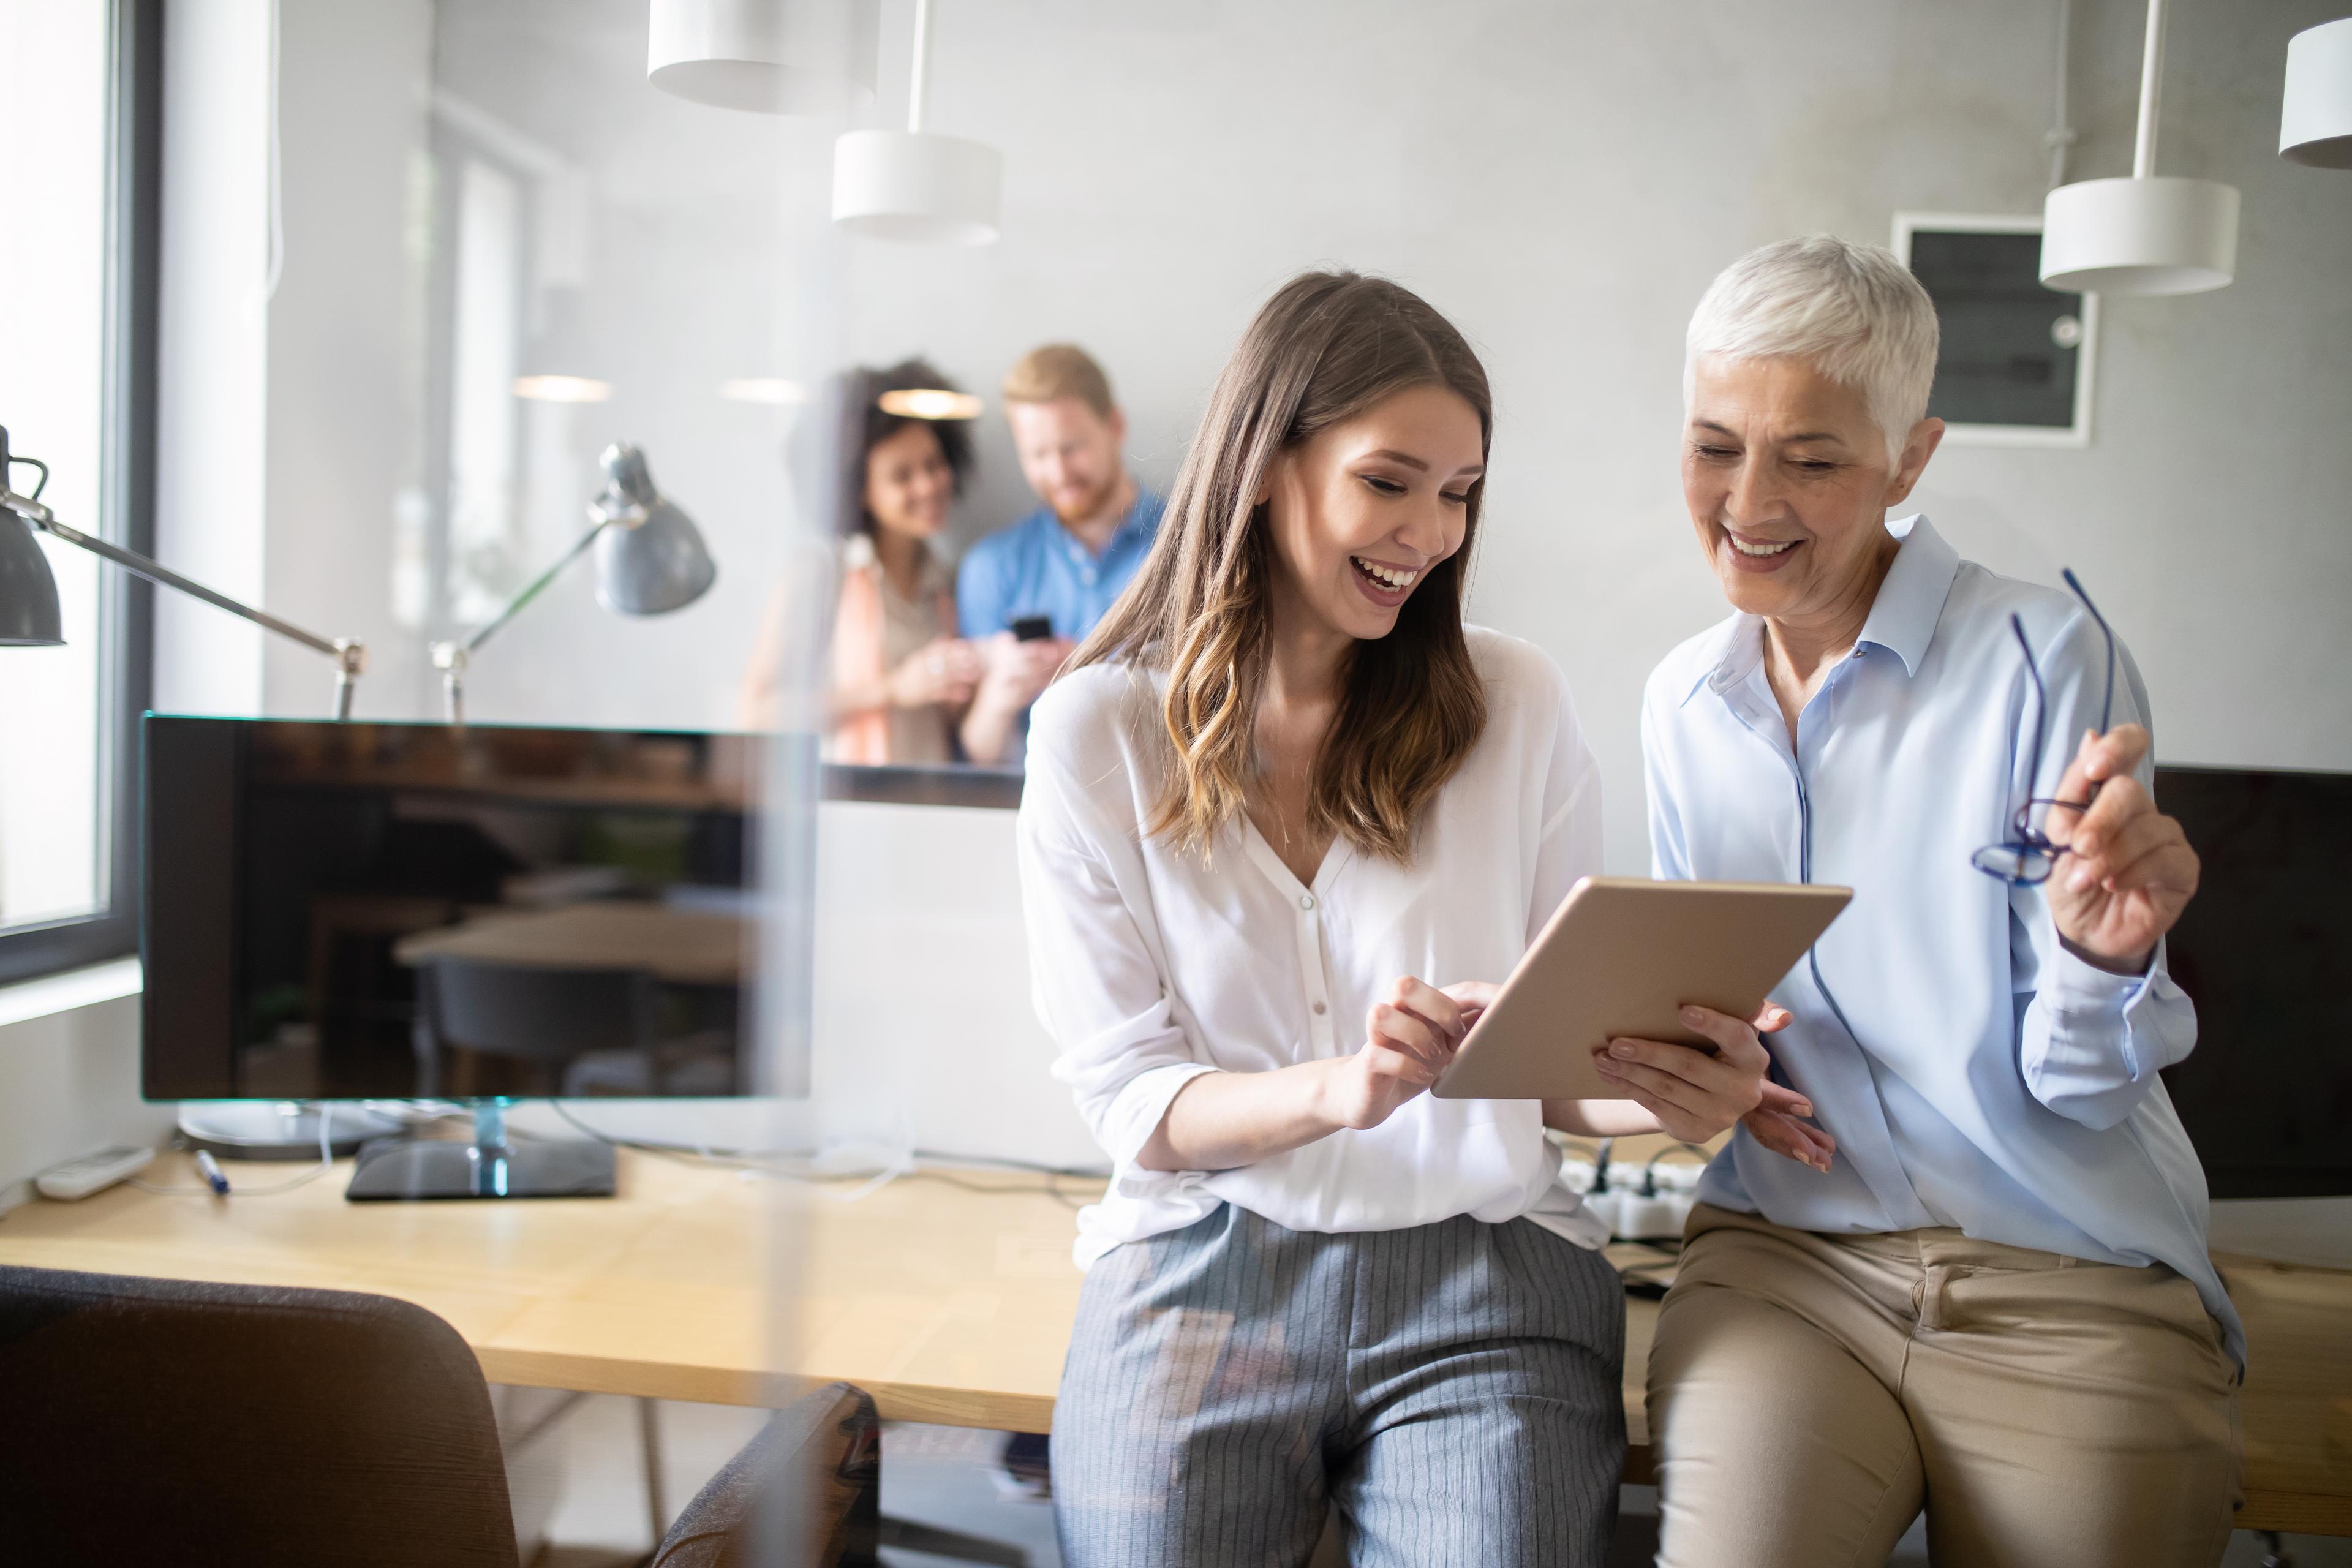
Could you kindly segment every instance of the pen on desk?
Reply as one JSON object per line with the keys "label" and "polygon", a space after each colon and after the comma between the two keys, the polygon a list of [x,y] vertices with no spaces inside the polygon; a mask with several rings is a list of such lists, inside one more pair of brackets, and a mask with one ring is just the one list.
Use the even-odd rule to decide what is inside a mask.
{"label": "pen on desk", "polygon": [[194,1157],[199,1173],[215,1195],[226,1196],[230,1194],[230,1184],[211,1152],[199,1150]]}

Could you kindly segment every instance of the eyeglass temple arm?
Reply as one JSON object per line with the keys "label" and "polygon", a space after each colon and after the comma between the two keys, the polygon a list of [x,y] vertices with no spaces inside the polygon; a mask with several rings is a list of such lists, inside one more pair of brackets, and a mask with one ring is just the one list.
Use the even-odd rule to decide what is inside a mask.
{"label": "eyeglass temple arm", "polygon": [[2116,659],[2116,641],[2112,628],[2099,611],[2071,568],[2062,568],[2062,579],[2099,626],[2105,640],[2106,653],[2105,686],[2099,731],[2102,735],[2110,728]]}

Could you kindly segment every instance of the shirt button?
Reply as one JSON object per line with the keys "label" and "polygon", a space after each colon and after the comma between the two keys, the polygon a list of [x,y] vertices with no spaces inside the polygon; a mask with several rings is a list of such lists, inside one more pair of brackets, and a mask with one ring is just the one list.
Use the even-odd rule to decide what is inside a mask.
{"label": "shirt button", "polygon": [[1328,1010],[1326,1003],[1317,1000],[1312,1006],[1312,1011],[1318,1016],[1326,1014]]}
{"label": "shirt button", "polygon": [[1304,910],[1312,910],[1316,906],[1316,900],[1311,894],[1302,894],[1299,900],[1300,906]]}

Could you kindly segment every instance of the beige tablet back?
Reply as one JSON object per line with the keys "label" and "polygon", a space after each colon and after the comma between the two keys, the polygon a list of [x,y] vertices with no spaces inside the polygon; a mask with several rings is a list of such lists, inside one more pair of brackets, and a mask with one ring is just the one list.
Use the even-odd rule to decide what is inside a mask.
{"label": "beige tablet back", "polygon": [[1631,1037],[1688,1044],[1708,1043],[1679,1020],[1680,1006],[1694,1003],[1741,1019],[1749,1018],[1853,897],[1849,888],[1586,878],[1576,885],[1505,984],[1496,1000],[1476,1022],[1432,1093],[1442,1098],[1536,1099],[1615,1099],[1625,1095],[1596,1072],[1592,1054],[1612,1037]]}

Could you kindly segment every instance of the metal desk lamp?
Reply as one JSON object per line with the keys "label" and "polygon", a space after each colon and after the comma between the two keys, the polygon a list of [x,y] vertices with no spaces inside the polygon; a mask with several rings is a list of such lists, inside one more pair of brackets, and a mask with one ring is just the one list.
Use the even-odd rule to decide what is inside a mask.
{"label": "metal desk lamp", "polygon": [[642,450],[625,442],[606,447],[600,459],[605,488],[586,508],[591,525],[573,545],[522,590],[493,618],[462,641],[437,641],[431,646],[432,663],[444,673],[446,720],[454,726],[464,724],[463,681],[473,654],[593,544],[595,550],[598,600],[608,610],[634,616],[652,616],[681,608],[699,598],[715,580],[716,567],[697,527],[686,513],[655,489]]}
{"label": "metal desk lamp", "polygon": [[[0,427],[0,647],[55,646],[63,643],[61,611],[54,575],[33,533],[36,529],[96,554],[149,581],[184,593],[323,654],[336,662],[335,718],[349,720],[356,679],[364,668],[364,648],[358,640],[324,637],[194,582],[149,558],[62,523],[37,500],[48,479],[48,467],[38,459],[10,455],[5,427]],[[11,464],[38,468],[41,478],[29,497],[14,492],[6,481]]]}

